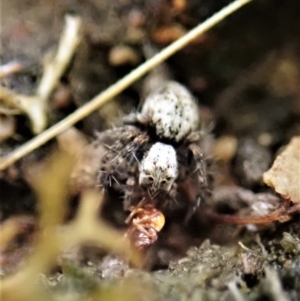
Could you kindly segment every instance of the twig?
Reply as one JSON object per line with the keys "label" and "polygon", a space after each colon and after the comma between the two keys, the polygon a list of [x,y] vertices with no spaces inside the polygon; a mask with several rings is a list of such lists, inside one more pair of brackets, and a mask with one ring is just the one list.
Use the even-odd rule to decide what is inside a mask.
{"label": "twig", "polygon": [[80,37],[81,19],[78,17],[67,15],[66,20],[64,31],[61,37],[56,55],[54,59],[50,63],[46,65],[44,74],[37,90],[37,94],[44,103],[47,100],[56,86],[73,56],[76,49],[80,41]]}
{"label": "twig", "polygon": [[0,99],[4,102],[9,105],[10,108],[17,108],[26,114],[30,118],[33,133],[37,134],[43,131],[47,124],[47,104],[48,100],[59,81],[71,59],[80,40],[80,33],[81,21],[79,17],[70,16],[66,16],[66,24],[60,40],[57,52],[53,60],[50,61],[46,66],[40,83],[37,89],[36,95],[30,96],[17,94],[10,90],[0,86]]}
{"label": "twig", "polygon": [[12,109],[12,108],[18,111],[19,112],[21,112],[22,109],[21,104],[18,98],[17,94],[10,90],[6,88],[0,86],[0,100],[5,103],[8,109]]}
{"label": "twig", "polygon": [[13,109],[6,107],[1,107],[0,105],[0,114],[7,115],[7,116],[12,115],[20,115],[21,113],[21,111],[17,109]]}
{"label": "twig", "polygon": [[32,151],[42,145],[82,119],[117,95],[134,82],[182,48],[198,36],[210,29],[231,14],[252,0],[237,0],[224,8],[204,22],[193,29],[181,38],[174,42],[156,55],[148,60],[116,83],[104,91],[61,121],[26,143],[0,160],[0,170],[4,169]]}

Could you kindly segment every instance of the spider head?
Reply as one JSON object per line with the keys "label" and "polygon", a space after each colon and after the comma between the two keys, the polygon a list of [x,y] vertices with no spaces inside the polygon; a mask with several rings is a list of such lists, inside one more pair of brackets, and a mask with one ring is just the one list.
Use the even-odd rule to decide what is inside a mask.
{"label": "spider head", "polygon": [[170,191],[173,184],[178,175],[178,164],[175,150],[172,146],[163,143],[157,142],[150,149],[146,154],[140,164],[139,169],[139,183],[144,189],[148,190],[150,197],[153,198],[161,191],[166,192]]}

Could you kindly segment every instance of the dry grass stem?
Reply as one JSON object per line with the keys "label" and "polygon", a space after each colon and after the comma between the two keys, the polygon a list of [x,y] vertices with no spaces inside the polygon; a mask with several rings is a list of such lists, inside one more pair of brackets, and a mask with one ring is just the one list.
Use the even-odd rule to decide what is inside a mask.
{"label": "dry grass stem", "polygon": [[50,96],[71,60],[80,41],[81,35],[80,37],[81,25],[81,19],[78,17],[67,15],[65,27],[60,40],[57,52],[53,60],[46,64],[44,73],[38,88],[37,90],[37,94],[41,101],[45,103]]}
{"label": "dry grass stem", "polygon": [[190,42],[197,37],[213,27],[228,16],[252,0],[236,0],[224,8],[207,20],[193,29],[181,38],[176,41],[138,67],[116,83],[98,95],[89,102],[61,121],[12,152],[6,157],[2,158],[0,162],[0,170],[4,169],[32,151],[64,131],[79,121],[84,118],[114,97],[120,93],[134,82],[143,76],[152,69],[163,62]]}
{"label": "dry grass stem", "polygon": [[0,80],[8,76],[18,72],[22,70],[23,69],[23,65],[20,63],[16,61],[12,61],[10,62],[0,66]]}
{"label": "dry grass stem", "polygon": [[[37,95],[29,96],[18,94],[3,87],[0,87],[0,99],[10,107],[8,108],[15,108],[26,114],[30,120],[33,133],[37,134],[43,131],[47,125],[47,104],[52,92],[55,88],[74,54],[80,40],[80,35],[81,21],[79,17],[70,16],[66,16],[66,24],[60,40],[57,52],[54,58],[47,63],[41,80],[36,92]],[[0,78],[1,76],[1,69],[0,71]]]}

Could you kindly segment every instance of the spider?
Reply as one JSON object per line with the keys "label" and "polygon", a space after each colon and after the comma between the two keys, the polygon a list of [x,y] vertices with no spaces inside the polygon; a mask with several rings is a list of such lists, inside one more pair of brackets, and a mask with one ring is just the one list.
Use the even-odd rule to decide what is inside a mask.
{"label": "spider", "polygon": [[141,113],[131,114],[124,118],[124,125],[118,128],[108,130],[98,135],[98,140],[108,149],[101,160],[98,182],[102,187],[108,191],[112,189],[119,192],[124,199],[123,205],[125,211],[132,211],[125,223],[130,224],[126,235],[137,249],[144,249],[156,241],[158,234],[164,224],[164,216],[161,210],[185,207],[185,218],[187,222],[201,202],[209,197],[207,166],[207,162],[199,145],[204,134],[197,130],[200,123],[199,111],[195,99],[185,87],[173,81],[167,81],[156,91],[147,97],[143,106]]}
{"label": "spider", "polygon": [[[147,193],[153,201],[161,199],[176,202],[179,186],[181,191],[184,190],[184,182],[193,182],[193,186],[198,188],[193,197],[189,192],[188,199],[193,211],[205,198],[208,190],[207,171],[207,162],[199,145],[203,137],[203,131],[195,131],[199,126],[200,120],[199,111],[195,99],[185,87],[175,81],[167,81],[156,91],[147,97],[143,106],[141,113],[131,114],[124,118],[125,125],[120,128],[110,130],[98,137],[103,141],[105,136],[114,137],[115,143],[108,147],[107,153],[102,160],[102,166],[99,178],[100,184],[107,188],[112,186],[112,179],[123,189],[128,186],[133,193],[142,190],[142,194],[136,199],[138,203]],[[126,204],[132,204],[132,193],[126,193]]]}

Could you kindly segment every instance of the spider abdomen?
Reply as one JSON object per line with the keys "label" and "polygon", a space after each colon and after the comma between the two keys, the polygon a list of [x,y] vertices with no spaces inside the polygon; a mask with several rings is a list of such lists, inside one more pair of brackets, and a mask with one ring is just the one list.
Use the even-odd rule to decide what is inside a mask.
{"label": "spider abdomen", "polygon": [[190,133],[196,130],[199,126],[200,118],[198,108],[195,100],[191,93],[182,85],[174,81],[168,81],[159,89],[147,97],[143,106],[141,114],[149,117],[158,137],[175,140],[177,142],[183,139]]}

